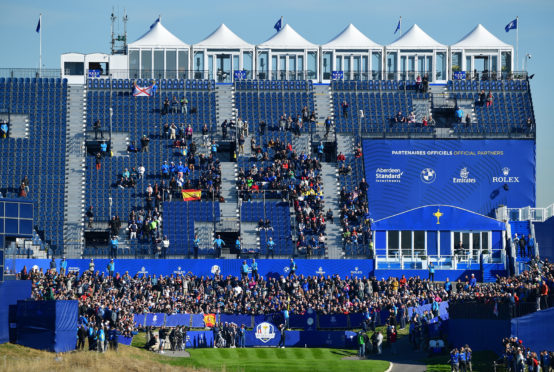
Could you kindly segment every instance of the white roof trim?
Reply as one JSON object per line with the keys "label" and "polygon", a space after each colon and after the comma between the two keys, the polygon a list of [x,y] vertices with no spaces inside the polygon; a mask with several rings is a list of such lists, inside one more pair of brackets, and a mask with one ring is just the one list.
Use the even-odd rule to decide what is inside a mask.
{"label": "white roof trim", "polygon": [[482,24],[478,24],[475,28],[462,38],[461,40],[456,43],[451,45],[452,48],[462,48],[485,49],[514,49],[511,45],[505,43],[499,39],[485,28]]}
{"label": "white roof trim", "polygon": [[138,39],[132,43],[128,44],[128,48],[188,48],[189,46],[174,35],[163,26],[160,21],[156,21],[150,30],[149,30],[143,35]]}
{"label": "white roof trim", "polygon": [[219,27],[203,40],[193,45],[193,47],[198,48],[217,48],[226,49],[247,48],[252,49],[255,47],[253,45],[248,43],[238,36],[232,31],[224,24],[221,24]]}
{"label": "white roof trim", "polygon": [[282,49],[317,49],[319,46],[308,41],[295,31],[290,25],[286,24],[281,30],[264,42],[258,45],[259,48]]}
{"label": "white roof trim", "polygon": [[346,28],[331,40],[325,44],[322,45],[322,48],[331,48],[335,49],[339,48],[348,49],[369,49],[382,48],[382,46],[376,43],[365,35],[360,31],[352,24],[349,24]]}
{"label": "white roof trim", "polygon": [[386,47],[389,49],[445,49],[448,47],[440,43],[435,40],[426,33],[415,23],[410,29],[393,42]]}

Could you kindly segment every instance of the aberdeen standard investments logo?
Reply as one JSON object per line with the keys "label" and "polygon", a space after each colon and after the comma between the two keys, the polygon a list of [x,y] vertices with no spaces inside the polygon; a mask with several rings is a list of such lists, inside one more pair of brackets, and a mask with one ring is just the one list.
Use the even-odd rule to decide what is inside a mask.
{"label": "aberdeen standard investments logo", "polygon": [[436,173],[434,169],[430,168],[426,168],[421,171],[420,176],[422,182],[429,184],[433,183],[436,179]]}
{"label": "aberdeen standard investments logo", "polygon": [[394,168],[378,168],[376,169],[375,178],[376,182],[395,183],[400,183],[401,181],[402,176],[404,172],[400,169]]}
{"label": "aberdeen standard investments logo", "polygon": [[510,168],[506,167],[505,167],[501,169],[502,175],[503,176],[496,177],[492,177],[492,182],[495,183],[519,183],[519,177],[517,176],[510,176]]}
{"label": "aberdeen standard investments logo", "polygon": [[460,177],[453,177],[452,180],[453,183],[462,183],[466,184],[470,183],[472,184],[476,183],[476,179],[474,178],[470,178],[469,175],[470,172],[468,171],[467,167],[465,167],[460,170]]}

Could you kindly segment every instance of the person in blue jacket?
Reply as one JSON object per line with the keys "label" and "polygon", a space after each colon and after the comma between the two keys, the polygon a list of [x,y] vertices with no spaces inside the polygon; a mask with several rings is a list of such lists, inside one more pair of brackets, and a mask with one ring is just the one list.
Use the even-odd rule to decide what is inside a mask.
{"label": "person in blue jacket", "polygon": [[457,349],[453,349],[450,353],[450,357],[451,371],[454,372],[458,372],[459,370],[459,357],[460,359],[459,353]]}
{"label": "person in blue jacket", "polygon": [[254,278],[254,280],[258,280],[258,264],[254,258],[252,261],[251,269],[252,273],[252,278]]}
{"label": "person in blue jacket", "polygon": [[243,263],[241,267],[241,278],[244,279],[248,279],[249,266],[248,265],[246,261],[243,261]]}

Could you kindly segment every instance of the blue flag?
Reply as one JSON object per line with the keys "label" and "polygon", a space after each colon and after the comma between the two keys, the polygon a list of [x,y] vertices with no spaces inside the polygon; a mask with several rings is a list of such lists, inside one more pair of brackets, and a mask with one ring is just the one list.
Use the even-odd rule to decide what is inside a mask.
{"label": "blue flag", "polygon": [[401,19],[399,19],[397,26],[394,32],[395,35],[400,29],[401,27]]}
{"label": "blue flag", "polygon": [[161,21],[160,17],[158,17],[155,21],[150,27],[151,30],[155,25]]}
{"label": "blue flag", "polygon": [[275,23],[274,28],[278,33],[281,30],[282,26],[282,18],[281,18]]}
{"label": "blue flag", "polygon": [[512,29],[517,29],[518,27],[518,20],[517,18],[513,20],[510,23],[505,26],[505,31],[508,32]]}
{"label": "blue flag", "polygon": [[36,32],[39,33],[40,31],[41,23],[41,19],[40,16],[36,27]]}

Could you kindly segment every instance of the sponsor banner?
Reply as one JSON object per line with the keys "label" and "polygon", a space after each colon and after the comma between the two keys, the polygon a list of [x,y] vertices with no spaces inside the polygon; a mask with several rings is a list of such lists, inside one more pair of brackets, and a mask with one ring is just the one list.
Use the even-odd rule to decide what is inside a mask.
{"label": "sponsor banner", "polygon": [[[205,259],[201,260],[187,259],[170,259],[164,260],[142,259],[115,259],[115,272],[123,275],[126,271],[132,276],[136,275],[182,275],[193,274],[197,276],[212,276],[217,273],[225,276],[229,275],[240,276],[243,259]],[[294,261],[297,266],[296,275],[322,275],[327,276],[338,275],[342,278],[347,277],[366,277],[371,276],[374,268],[374,260],[336,260],[298,259]],[[290,261],[285,259],[259,259],[257,261],[260,275],[267,277],[277,277],[289,274]],[[28,271],[34,267],[48,271],[50,263],[50,259],[15,259],[15,269],[18,273],[25,265]],[[90,259],[67,259],[68,265],[74,272],[83,272],[89,269]],[[95,270],[106,273],[109,259],[94,259]],[[56,260],[58,269],[60,266],[60,259]],[[248,259],[246,264],[251,265],[252,260]]]}
{"label": "sponsor banner", "polygon": [[363,145],[365,176],[371,191],[369,195],[370,212],[373,218],[377,220],[424,205],[441,204],[457,206],[482,214],[492,216],[494,209],[500,205],[516,208],[535,205],[535,142],[531,140],[364,140]]}

